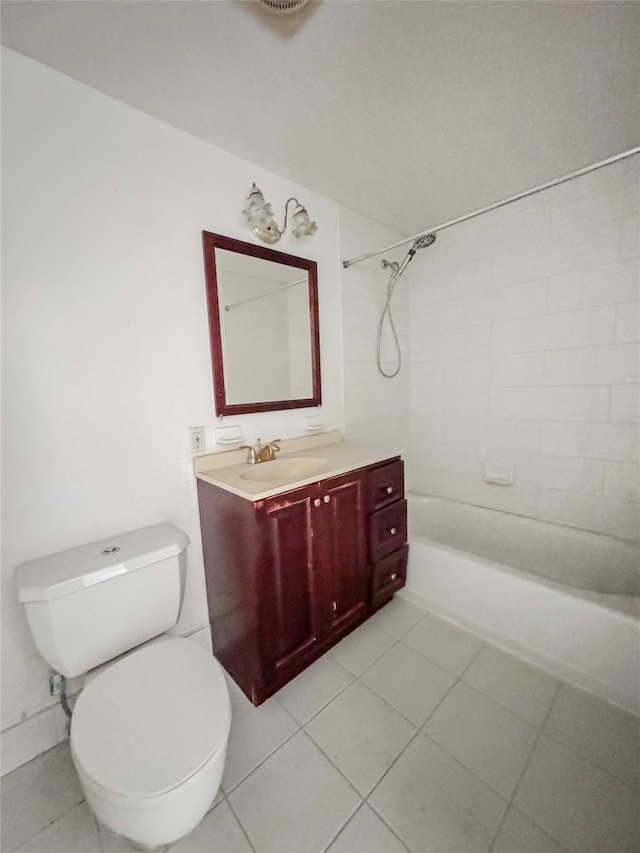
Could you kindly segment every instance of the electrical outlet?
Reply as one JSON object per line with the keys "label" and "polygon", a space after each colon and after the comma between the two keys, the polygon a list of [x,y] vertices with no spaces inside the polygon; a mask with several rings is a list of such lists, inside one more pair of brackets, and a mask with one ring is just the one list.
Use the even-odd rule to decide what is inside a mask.
{"label": "electrical outlet", "polygon": [[191,452],[194,453],[203,452],[205,449],[204,429],[203,425],[189,428],[191,447]]}

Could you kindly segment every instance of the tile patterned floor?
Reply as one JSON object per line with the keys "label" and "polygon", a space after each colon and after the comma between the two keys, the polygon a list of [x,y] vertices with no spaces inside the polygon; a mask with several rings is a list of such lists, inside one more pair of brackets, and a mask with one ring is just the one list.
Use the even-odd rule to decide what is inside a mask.
{"label": "tile patterned floor", "polygon": [[[232,682],[233,724],[222,788],[209,814],[191,834],[170,847],[171,853],[303,853],[310,850],[338,853],[628,853],[639,850],[639,721],[611,706],[513,658],[464,631],[397,598],[261,707],[254,708]],[[2,850],[6,853],[131,853],[131,845],[97,823],[84,801],[65,743],[5,776],[2,782]]]}

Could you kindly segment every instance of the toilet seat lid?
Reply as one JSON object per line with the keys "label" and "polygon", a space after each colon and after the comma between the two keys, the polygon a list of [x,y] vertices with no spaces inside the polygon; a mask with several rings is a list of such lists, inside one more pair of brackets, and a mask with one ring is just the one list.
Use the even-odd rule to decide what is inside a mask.
{"label": "toilet seat lid", "polygon": [[104,789],[120,795],[142,798],[160,795],[180,785],[199,770],[227,741],[231,718],[231,709],[227,685],[221,667],[212,655],[192,640],[170,639],[149,646],[128,656],[95,678],[81,692],[73,712],[71,732],[71,747],[74,759],[88,777]]}

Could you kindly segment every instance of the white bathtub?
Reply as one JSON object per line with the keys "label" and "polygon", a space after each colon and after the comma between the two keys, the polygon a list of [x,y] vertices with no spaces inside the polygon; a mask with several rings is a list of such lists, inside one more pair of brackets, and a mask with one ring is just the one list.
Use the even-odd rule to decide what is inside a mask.
{"label": "white bathtub", "polygon": [[[603,589],[637,591],[638,548],[631,543],[452,501],[409,494],[409,562],[404,597],[463,624],[471,630],[536,665],[634,713],[640,714],[638,619],[638,596],[599,592]],[[576,582],[591,589],[577,589]]]}

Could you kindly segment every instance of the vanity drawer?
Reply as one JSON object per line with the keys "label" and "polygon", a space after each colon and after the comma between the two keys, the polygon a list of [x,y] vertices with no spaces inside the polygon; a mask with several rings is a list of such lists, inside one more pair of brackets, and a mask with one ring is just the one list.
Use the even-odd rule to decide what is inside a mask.
{"label": "vanity drawer", "polygon": [[407,500],[401,500],[370,515],[369,541],[371,562],[375,562],[405,544],[407,537]]}
{"label": "vanity drawer", "polygon": [[374,512],[404,497],[404,466],[402,460],[397,460],[369,471],[367,480],[368,506],[369,512]]}
{"label": "vanity drawer", "polygon": [[393,597],[394,593],[405,585],[408,553],[408,546],[404,545],[403,547],[374,564],[372,572],[372,585],[371,602],[372,608],[376,609]]}

